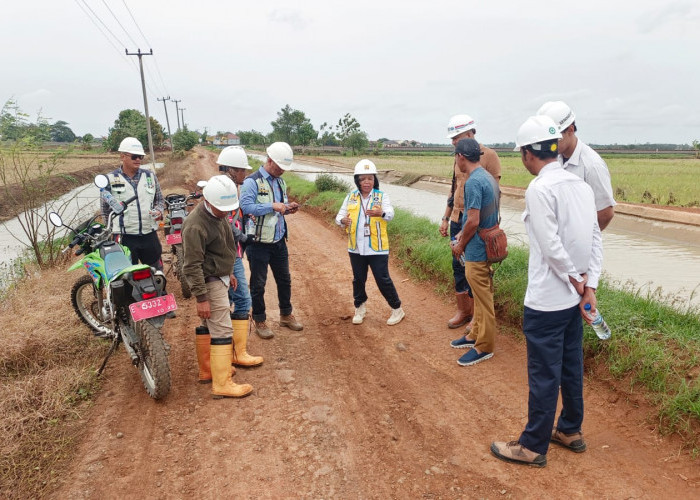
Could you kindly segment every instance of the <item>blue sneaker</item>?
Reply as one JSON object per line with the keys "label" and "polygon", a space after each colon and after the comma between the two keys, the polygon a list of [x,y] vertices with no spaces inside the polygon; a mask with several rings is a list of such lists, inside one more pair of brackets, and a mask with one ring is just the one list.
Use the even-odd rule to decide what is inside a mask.
{"label": "blue sneaker", "polygon": [[481,354],[477,353],[476,349],[472,348],[466,353],[458,359],[457,363],[461,366],[468,366],[473,365],[490,358],[493,356],[493,353],[482,352]]}
{"label": "blue sneaker", "polygon": [[459,338],[450,342],[451,347],[456,349],[460,349],[474,346],[476,341],[474,340],[467,339],[466,336],[463,336]]}

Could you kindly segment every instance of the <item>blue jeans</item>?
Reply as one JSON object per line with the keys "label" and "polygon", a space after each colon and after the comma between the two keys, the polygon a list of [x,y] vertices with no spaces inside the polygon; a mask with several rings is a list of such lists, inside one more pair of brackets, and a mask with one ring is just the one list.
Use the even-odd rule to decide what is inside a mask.
{"label": "blue jeans", "polygon": [[[467,291],[471,297],[472,295],[471,288],[467,280],[465,272],[465,266],[462,266],[459,261],[452,255],[452,264],[455,286],[455,292],[460,293]],[[450,221],[450,241],[454,240],[456,235],[460,232],[462,228],[461,223],[457,223]]]}
{"label": "blue jeans", "polygon": [[241,258],[236,258],[233,269],[233,273],[237,281],[237,287],[235,291],[231,286],[228,291],[229,302],[234,305],[234,311],[232,314],[232,319],[247,319],[252,305],[252,301],[247,279],[245,273],[243,262]]}
{"label": "blue jeans", "polygon": [[269,265],[276,283],[279,303],[280,315],[284,316],[292,314],[291,295],[291,277],[289,269],[287,242],[283,239],[275,243],[252,243],[247,246],[246,251],[250,268],[250,293],[252,301],[252,319],[257,322],[266,321],[266,310],[264,297]]}
{"label": "blue jeans", "polygon": [[527,343],[527,358],[529,391],[528,408],[528,422],[518,442],[528,449],[540,454],[546,454],[549,445],[555,417],[558,397],[561,389],[563,407],[556,428],[563,433],[570,434],[580,431],[583,418],[583,353],[582,349],[583,327],[579,307],[577,305],[569,309],[545,312],[524,307],[523,330]]}
{"label": "blue jeans", "polygon": [[392,309],[396,309],[401,306],[401,302],[389,273],[388,266],[388,255],[373,255],[365,256],[349,252],[350,260],[353,273],[353,294],[355,307],[358,307],[368,300],[365,287],[367,278],[368,268],[371,268],[375,281],[380,291],[387,302]]}

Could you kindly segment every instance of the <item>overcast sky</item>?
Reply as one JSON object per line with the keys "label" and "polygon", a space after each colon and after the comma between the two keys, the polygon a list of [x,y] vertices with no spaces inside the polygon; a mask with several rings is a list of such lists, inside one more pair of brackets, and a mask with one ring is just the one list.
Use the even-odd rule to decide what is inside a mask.
{"label": "overcast sky", "polygon": [[[444,143],[449,116],[465,112],[477,120],[477,138],[484,143],[513,141],[520,124],[547,100],[565,100],[576,113],[580,138],[591,143],[689,142],[700,137],[700,2],[693,0],[662,1],[602,0],[568,2],[503,0],[496,2],[431,0],[279,1],[39,0],[4,2],[0,38],[4,65],[0,83],[0,102],[13,97],[34,122],[38,111],[51,120],[66,120],[76,134],[105,135],[122,108],[144,109],[136,57],[123,56],[125,47],[132,51],[153,49],[154,56],[144,57],[150,113],[165,126],[164,106],[155,97],[180,99],[189,129],[271,131],[270,123],[285,104],[305,112],[316,129],[324,122],[334,123],[349,111],[373,140],[382,137]],[[119,41],[115,40],[90,12],[87,4]],[[172,128],[175,122],[173,103],[168,103]]]}

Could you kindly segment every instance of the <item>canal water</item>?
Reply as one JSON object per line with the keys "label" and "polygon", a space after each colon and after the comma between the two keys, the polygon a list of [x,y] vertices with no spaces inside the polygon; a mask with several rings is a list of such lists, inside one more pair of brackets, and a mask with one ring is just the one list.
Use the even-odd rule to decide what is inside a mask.
{"label": "canal water", "polygon": [[[604,257],[603,270],[608,280],[617,286],[636,291],[642,296],[663,296],[664,300],[684,311],[688,306],[700,308],[700,227],[647,220],[617,213],[612,222],[603,233]],[[444,213],[449,186],[436,184],[428,188],[423,182],[420,189],[381,183],[381,189],[389,193],[393,205],[438,223]],[[510,245],[521,244],[527,247],[527,237],[521,215],[524,208],[524,199],[504,196],[501,205],[501,226],[506,231]],[[316,165],[306,165],[295,162],[295,172],[312,181],[319,174],[302,172],[317,172],[322,169]],[[349,184],[353,185],[352,175],[333,174]]]}

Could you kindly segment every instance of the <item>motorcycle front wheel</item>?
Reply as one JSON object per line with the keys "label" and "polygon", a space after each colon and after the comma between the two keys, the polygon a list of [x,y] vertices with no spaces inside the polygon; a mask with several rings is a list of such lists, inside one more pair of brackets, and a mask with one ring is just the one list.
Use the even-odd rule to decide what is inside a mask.
{"label": "motorcycle front wheel", "polygon": [[103,319],[103,311],[100,310],[98,296],[103,291],[96,288],[90,275],[84,275],[76,281],[71,290],[71,299],[72,305],[79,318],[99,335],[105,337],[113,335],[110,326],[109,321]]}
{"label": "motorcycle front wheel", "polygon": [[169,392],[171,385],[171,377],[168,356],[169,350],[160,330],[146,320],[131,324],[137,336],[140,340],[139,349],[140,360],[138,367],[142,381],[147,392],[152,398],[158,400],[164,398]]}

